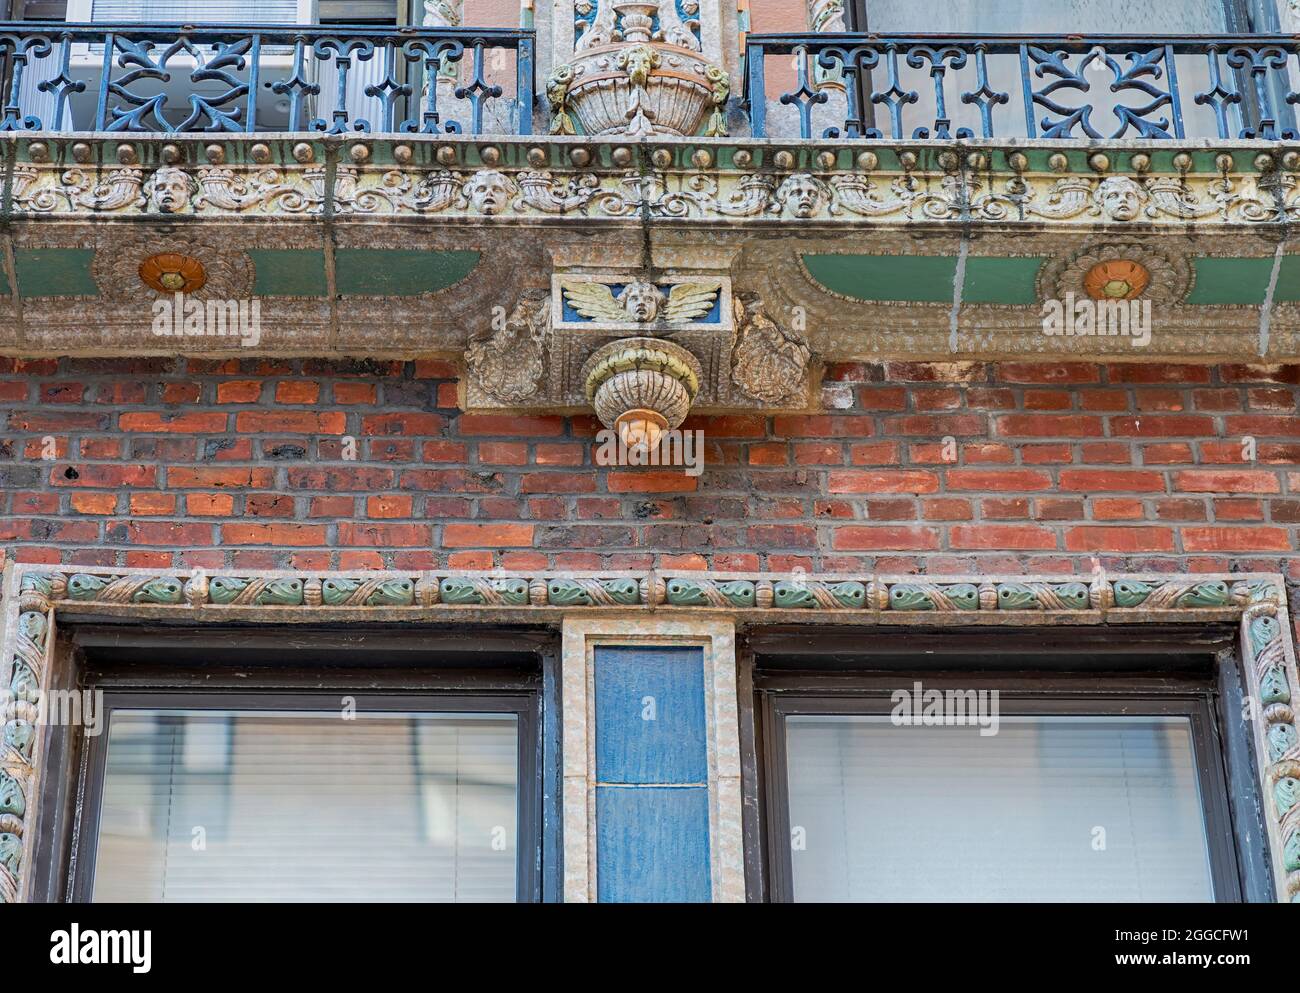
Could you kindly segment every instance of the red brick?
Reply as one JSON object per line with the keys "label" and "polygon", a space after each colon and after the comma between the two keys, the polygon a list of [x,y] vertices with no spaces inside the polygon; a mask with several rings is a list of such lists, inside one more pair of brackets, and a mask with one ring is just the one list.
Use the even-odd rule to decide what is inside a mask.
{"label": "red brick", "polygon": [[1029,363],[1003,362],[996,367],[995,374],[997,379],[1011,383],[1038,384],[1064,384],[1095,383],[1099,381],[1098,367],[1090,363]]}
{"label": "red brick", "polygon": [[958,549],[998,550],[1003,549],[1026,550],[1055,550],[1057,546],[1056,534],[1052,529],[1030,524],[1018,525],[983,525],[957,525],[949,533],[951,548]]}
{"label": "red brick", "polygon": [[337,495],[333,496],[312,497],[309,507],[309,516],[314,518],[321,517],[348,517],[354,513],[355,497]]}
{"label": "red brick", "polygon": [[980,501],[981,516],[987,520],[1028,519],[1030,510],[1030,502],[1028,498],[985,498]]}
{"label": "red brick", "polygon": [[439,463],[450,462],[465,462],[467,458],[467,446],[463,443],[448,441],[425,441],[422,447],[422,457],[425,462]]}
{"label": "red brick", "polygon": [[447,425],[447,419],[440,414],[411,412],[393,412],[364,416],[361,422],[361,434],[369,436],[378,435],[395,435],[404,437],[419,436],[433,436],[441,434]]}
{"label": "red brick", "polygon": [[940,488],[937,473],[921,470],[859,470],[833,471],[829,473],[828,493],[865,493],[870,494],[893,493],[934,493]]}
{"label": "red brick", "polygon": [[314,381],[293,380],[279,382],[276,387],[275,398],[277,403],[285,404],[308,405],[318,403],[320,395],[320,384]]}
{"label": "red brick", "polygon": [[844,453],[841,443],[836,441],[823,443],[815,442],[794,443],[793,448],[794,460],[796,465],[844,465]]}
{"label": "red brick", "polygon": [[420,359],[415,362],[414,374],[417,379],[455,379],[458,375],[458,370],[454,361],[442,359]]}
{"label": "red brick", "polygon": [[263,380],[237,380],[224,382],[217,384],[216,394],[217,404],[229,403],[243,404],[259,402],[264,384]]}
{"label": "red brick", "polygon": [[1150,415],[1110,417],[1109,421],[1111,436],[1116,437],[1197,437],[1212,436],[1216,434],[1213,418],[1209,416],[1185,414],[1154,414]]}
{"label": "red brick", "polygon": [[531,436],[557,436],[564,433],[564,418],[552,416],[535,416],[496,414],[462,414],[454,421],[460,435],[477,436],[502,436],[506,437]]}
{"label": "red brick", "polygon": [[1253,414],[1251,415],[1230,415],[1225,418],[1226,435],[1236,436],[1300,438],[1300,416],[1288,416]]}
{"label": "red brick", "polygon": [[774,418],[773,431],[777,437],[798,438],[860,438],[871,437],[876,432],[873,417],[857,415],[820,415],[779,415]]}
{"label": "red brick", "polygon": [[876,443],[855,444],[850,446],[850,463],[854,465],[890,465],[899,463],[899,446],[897,442],[878,442]]}
{"label": "red brick", "polygon": [[164,384],[161,395],[164,403],[171,404],[195,404],[199,402],[201,395],[201,384],[196,382],[169,382]]}
{"label": "red brick", "polygon": [[1024,390],[1024,410],[1047,411],[1071,410],[1075,397],[1072,392],[1065,390]]}
{"label": "red brick", "polygon": [[[119,487],[152,487],[156,485],[157,471],[154,466],[142,465],[126,465],[122,466],[94,464],[71,467],[59,463],[50,470],[50,482],[56,486],[100,489]],[[67,472],[70,467],[77,473],[77,478],[69,478]]]}
{"label": "red brick", "polygon": [[1213,503],[1214,515],[1216,521],[1262,521],[1264,517],[1263,501],[1256,499],[1215,499]]}
{"label": "red brick", "polygon": [[1060,437],[1069,438],[1095,437],[1103,435],[1103,426],[1101,417],[1081,414],[1061,415],[1035,413],[1031,414],[1011,414],[998,416],[995,421],[997,433],[1004,437]]}
{"label": "red brick", "polygon": [[368,497],[366,507],[366,516],[373,519],[383,519],[406,518],[413,516],[413,497],[405,494],[389,494]]}
{"label": "red brick", "polygon": [[48,383],[40,385],[38,397],[38,402],[56,404],[74,404],[82,402],[86,387],[81,383]]}
{"label": "red brick", "polygon": [[[211,525],[204,523],[185,523],[174,521],[133,521],[110,524],[110,540],[124,540],[131,544],[152,545],[176,547],[191,545],[213,545]],[[119,531],[124,532],[123,539],[117,539],[114,533]]]}
{"label": "red brick", "polygon": [[889,417],[885,419],[883,431],[886,435],[921,436],[940,440],[946,436],[972,436],[985,435],[987,428],[987,419],[981,414],[954,414],[952,415],[917,415]]}
{"label": "red brick", "polygon": [[1094,520],[1142,520],[1145,515],[1144,506],[1140,500],[1131,498],[1094,498],[1091,503]]}
{"label": "red brick", "polygon": [[868,385],[859,387],[857,391],[857,407],[866,411],[900,412],[907,409],[907,391],[901,387]]}
{"label": "red brick", "polygon": [[293,433],[338,435],[344,433],[346,415],[340,411],[323,412],[288,410],[269,411],[241,411],[236,416],[236,430],[242,433]]}
{"label": "red brick", "polygon": [[1290,551],[1292,546],[1288,531],[1284,528],[1228,526],[1224,527],[1199,527],[1183,529],[1182,536],[1184,549],[1189,552],[1242,551]]}
{"label": "red brick", "polygon": [[1128,410],[1130,405],[1129,398],[1126,391],[1118,390],[1095,389],[1079,391],[1080,409],[1087,411],[1120,412]]}
{"label": "red brick", "polygon": [[1130,492],[1165,492],[1165,480],[1163,474],[1157,471],[1072,468],[1061,470],[1059,483],[1061,490],[1081,492],[1111,491]]}
{"label": "red brick", "polygon": [[338,524],[338,544],[343,547],[366,546],[375,546],[387,548],[429,546],[432,540],[432,526],[428,524],[409,523],[395,524],[385,524],[342,522]]}
{"label": "red brick", "polygon": [[200,493],[196,494],[187,494],[185,498],[186,513],[192,516],[231,516],[233,511],[234,499],[233,495],[220,493]]}
{"label": "red brick", "polygon": [[939,548],[939,532],[933,528],[914,526],[869,526],[847,525],[834,528],[831,547],[839,551],[896,550],[934,550]]}
{"label": "red brick", "polygon": [[480,547],[509,547],[532,546],[534,536],[534,524],[495,523],[493,524],[448,524],[443,527],[443,546],[449,548]]}
{"label": "red brick", "polygon": [[1210,366],[1144,363],[1111,364],[1106,367],[1108,381],[1112,383],[1139,384],[1183,383],[1205,384],[1210,382]]}
{"label": "red brick", "polygon": [[1027,465],[1046,464],[1066,464],[1073,461],[1073,447],[1067,443],[1040,443],[1022,445],[1020,449],[1022,462]]}
{"label": "red brick", "polygon": [[227,426],[227,414],[220,412],[193,412],[161,413],[140,411],[123,413],[119,416],[118,425],[121,431],[160,433],[217,433],[225,431]]}
{"label": "red brick", "polygon": [[1164,443],[1149,444],[1141,446],[1142,462],[1147,465],[1179,464],[1192,463],[1196,461],[1193,455],[1191,443],[1182,442],[1168,442]]}
{"label": "red brick", "polygon": [[76,492],[70,496],[70,505],[73,511],[84,514],[107,515],[115,513],[117,501],[117,494],[113,493],[83,492]]}
{"label": "red brick", "polygon": [[129,503],[130,511],[133,515],[144,516],[152,516],[175,513],[177,498],[174,494],[157,492],[153,493],[131,493]]}
{"label": "red brick", "polygon": [[648,493],[671,492],[694,492],[698,487],[699,477],[688,476],[682,471],[660,470],[658,471],[611,471],[607,477],[607,488],[610,493]]}
{"label": "red brick", "polygon": [[973,515],[969,500],[954,498],[937,497],[924,499],[922,503],[922,514],[927,520],[944,521],[952,521],[971,520]]}
{"label": "red brick", "polygon": [[538,443],[535,447],[534,457],[535,463],[539,466],[579,466],[583,464],[585,456],[585,448],[582,444],[560,443]]}
{"label": "red brick", "polygon": [[437,385],[436,394],[436,405],[440,408],[448,408],[455,409],[461,406],[458,386],[457,382],[444,382]]}
{"label": "red brick", "polygon": [[1148,526],[1078,526],[1067,530],[1065,536],[1065,546],[1067,550],[1081,552],[1106,551],[1132,553],[1174,551],[1174,533],[1171,528]]}
{"label": "red brick", "polygon": [[[263,524],[222,524],[221,529],[222,542],[228,545],[264,545],[292,547],[300,547],[326,544],[326,530],[325,526],[278,522]],[[345,546],[353,542],[340,542]]]}
{"label": "red brick", "polygon": [[479,461],[485,463],[507,465],[526,465],[528,461],[528,443],[514,442],[480,442],[477,446],[477,450]]}
{"label": "red brick", "polygon": [[295,502],[292,495],[279,493],[256,493],[247,495],[245,499],[244,515],[251,517],[290,518],[295,516]]}
{"label": "red brick", "polygon": [[396,480],[396,473],[391,469],[370,466],[358,465],[317,468],[313,467],[289,467],[286,472],[287,485],[293,489],[345,491],[384,490],[392,488]]}
{"label": "red brick", "polygon": [[538,493],[590,493],[596,490],[596,476],[592,473],[534,472],[523,475],[520,486],[520,492],[525,494]]}
{"label": "red brick", "polygon": [[891,381],[918,382],[945,382],[966,383],[986,380],[987,376],[987,365],[979,362],[886,362],[885,367],[885,378]]}
{"label": "red brick", "polygon": [[1176,489],[1191,492],[1258,493],[1280,493],[1280,484],[1277,476],[1271,472],[1260,470],[1191,469],[1177,472],[1175,476]]}
{"label": "red brick", "polygon": [[167,469],[167,484],[169,488],[224,488],[229,487],[266,489],[271,487],[273,482],[273,472],[272,468],[226,467],[186,467],[172,466]]}
{"label": "red brick", "polygon": [[377,389],[375,383],[351,382],[337,382],[332,385],[332,394],[335,403],[351,405],[357,404],[372,405],[377,402]]}
{"label": "red brick", "polygon": [[1047,472],[1024,469],[1004,469],[984,470],[952,468],[946,472],[947,485],[950,490],[965,490],[1028,491],[1049,489],[1053,487],[1051,476]]}

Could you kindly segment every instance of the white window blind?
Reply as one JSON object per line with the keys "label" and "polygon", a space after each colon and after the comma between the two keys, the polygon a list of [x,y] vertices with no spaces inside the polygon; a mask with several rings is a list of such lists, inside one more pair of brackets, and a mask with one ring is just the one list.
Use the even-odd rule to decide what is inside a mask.
{"label": "white window blind", "polygon": [[243,0],[93,0],[91,18],[92,22],[199,24],[255,23],[260,24],[293,24],[298,22],[298,0],[262,0],[254,6]]}
{"label": "white window blind", "polygon": [[888,716],[802,715],[786,717],[794,899],[809,901],[1050,901],[1073,902],[1204,901],[1213,899],[1203,811],[1188,719],[1179,717],[1003,716],[997,734],[981,737],[976,726],[894,726]]}
{"label": "white window blind", "polygon": [[150,711],[115,711],[110,728],[95,868],[94,897],[96,902],[351,901],[513,901],[516,895],[517,723],[513,715],[358,713],[356,720],[343,720],[337,712]]}

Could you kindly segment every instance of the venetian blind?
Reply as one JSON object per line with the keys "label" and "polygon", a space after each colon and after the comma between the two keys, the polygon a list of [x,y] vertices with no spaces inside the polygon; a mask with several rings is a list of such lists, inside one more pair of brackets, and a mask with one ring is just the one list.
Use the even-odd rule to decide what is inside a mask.
{"label": "venetian blind", "polygon": [[295,24],[299,21],[297,0],[262,0],[253,8],[244,0],[93,0],[91,18],[93,22],[189,24],[219,24],[242,23],[273,24]]}
{"label": "venetian blind", "polygon": [[355,720],[342,720],[337,712],[117,711],[110,728],[95,870],[94,899],[101,902],[342,901],[511,901],[515,899],[517,779],[517,725],[513,715],[417,714],[359,714]]}
{"label": "venetian blind", "polygon": [[1201,901],[1213,899],[1203,814],[1188,722],[1185,718],[1055,716],[1002,718],[996,735],[982,737],[975,726],[893,726],[889,716],[797,716],[786,719],[794,894],[797,900],[848,901],[1061,901],[1074,902]]}

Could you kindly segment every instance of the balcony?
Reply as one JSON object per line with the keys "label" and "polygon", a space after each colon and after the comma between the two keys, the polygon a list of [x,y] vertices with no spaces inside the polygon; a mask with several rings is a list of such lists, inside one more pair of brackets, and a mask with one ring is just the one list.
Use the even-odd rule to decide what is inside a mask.
{"label": "balcony", "polygon": [[[749,36],[740,50],[686,21],[671,45],[643,2],[617,4],[622,22],[588,26],[539,54],[532,30],[0,24],[6,167],[0,190],[0,249],[13,264],[0,274],[0,352],[22,354],[244,353],[471,356],[466,401],[471,409],[586,408],[584,363],[610,339],[667,328],[701,367],[675,355],[699,382],[699,409],[806,408],[813,361],[1064,356],[1267,362],[1300,355],[1300,260],[1285,239],[1300,214],[1300,146],[1295,127],[1300,37],[891,37],[846,33]],[[187,340],[156,329],[150,305],[173,284],[228,301],[258,299],[267,331],[257,340]],[[1150,338],[1047,332],[1043,304],[1101,293],[1153,302],[1159,326]],[[726,354],[733,338],[753,362]]]}
{"label": "balcony", "polygon": [[[1277,35],[1153,37],[1111,35],[1050,37],[961,35],[901,36],[838,33],[749,36],[746,52],[746,97],[752,135],[763,138],[769,134],[769,107],[781,112],[802,138],[867,138],[917,141],[971,138],[1064,139],[1296,139],[1293,106],[1300,101],[1296,86],[1300,37]],[[791,88],[769,82],[766,74],[775,62]]]}
{"label": "balcony", "polygon": [[476,134],[486,132],[529,135],[532,126],[534,33],[520,30],[273,26],[218,27],[185,25],[0,23],[0,56],[6,65],[3,130],[67,132],[270,132]]}

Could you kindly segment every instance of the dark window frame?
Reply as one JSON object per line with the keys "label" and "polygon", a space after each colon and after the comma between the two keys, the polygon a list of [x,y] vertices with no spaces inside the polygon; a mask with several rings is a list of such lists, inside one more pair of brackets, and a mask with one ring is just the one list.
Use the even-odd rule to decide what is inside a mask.
{"label": "dark window frame", "polygon": [[1067,708],[1084,715],[1138,699],[1189,714],[1216,901],[1271,901],[1273,889],[1252,741],[1246,727],[1231,717],[1242,706],[1232,627],[1061,628],[1036,630],[1028,625],[1011,629],[843,629],[814,635],[791,628],[754,629],[742,639],[738,656],[742,772],[746,794],[758,798],[745,823],[747,894],[751,901],[789,902],[793,899],[784,741],[776,722],[785,714],[828,701],[843,712],[868,713],[864,700],[886,714],[890,709],[889,693],[918,679],[929,688],[998,689],[1003,715],[1022,713],[1020,707]]}
{"label": "dark window frame", "polygon": [[[70,617],[60,629],[61,664],[70,686],[103,690],[105,710],[158,706],[191,709],[338,709],[340,694],[356,697],[359,708],[433,713],[496,712],[514,714],[519,722],[516,902],[558,902],[562,877],[559,796],[559,657],[557,632],[535,628],[474,630],[441,626],[354,626],[344,629],[300,626],[244,627],[77,623]],[[99,737],[92,738],[67,730],[50,738],[51,754],[39,800],[45,842],[35,862],[34,899],[82,903],[90,897],[108,734],[107,713]]]}

